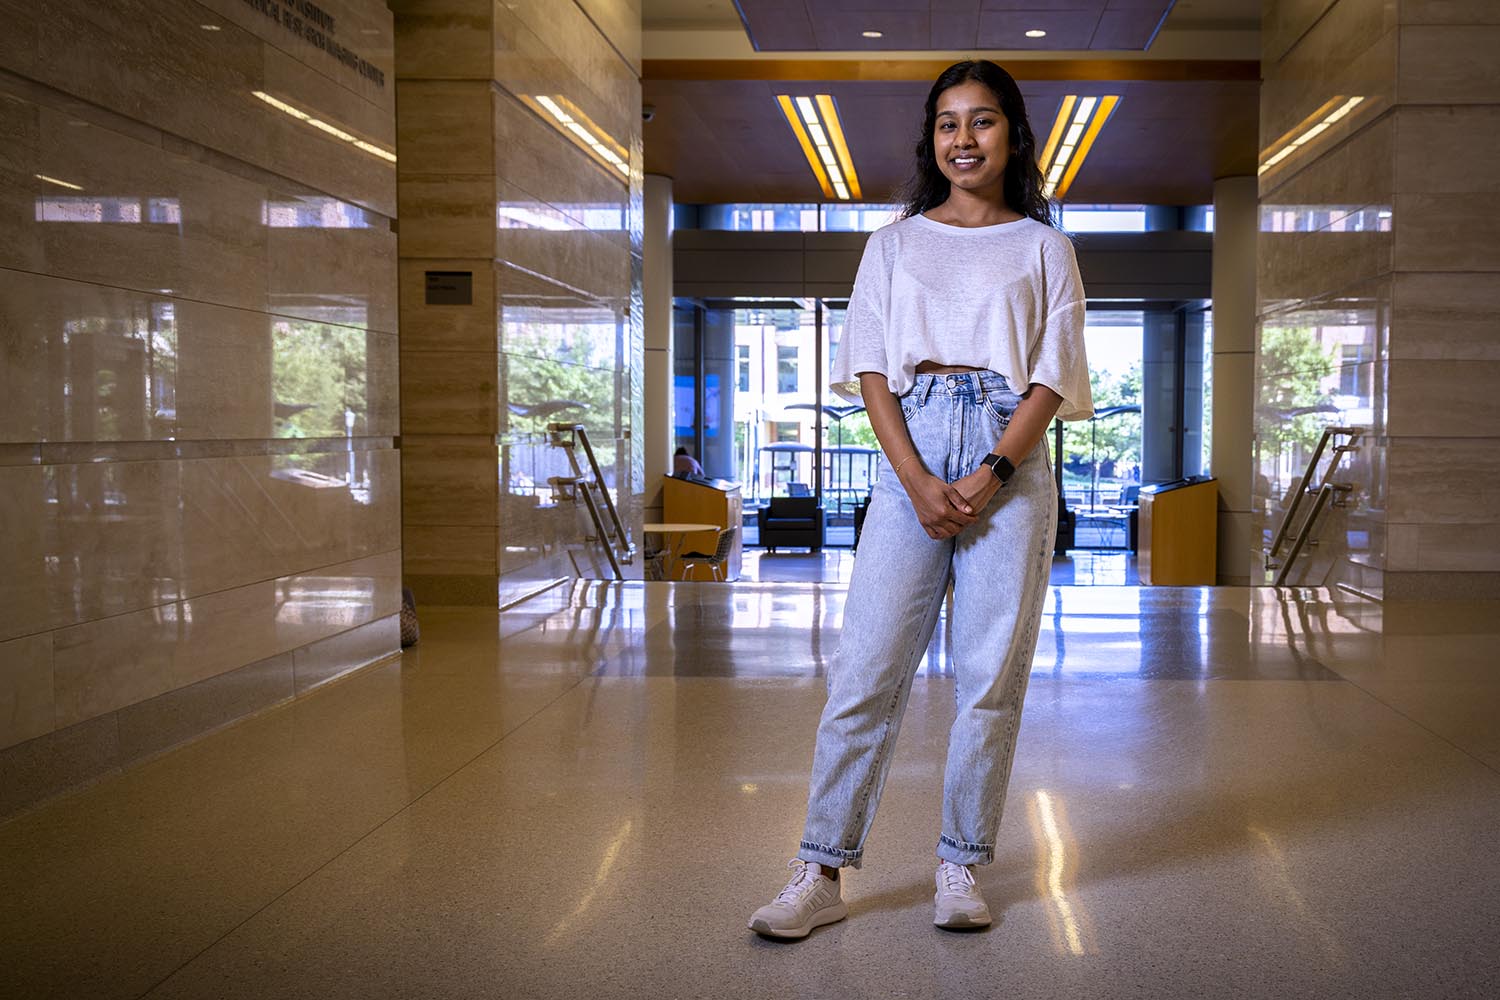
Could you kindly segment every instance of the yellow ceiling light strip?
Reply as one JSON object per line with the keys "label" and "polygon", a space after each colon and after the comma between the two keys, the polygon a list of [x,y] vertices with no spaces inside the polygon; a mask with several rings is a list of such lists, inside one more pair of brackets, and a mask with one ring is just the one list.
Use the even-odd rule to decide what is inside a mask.
{"label": "yellow ceiling light strip", "polygon": [[1365,98],[1361,96],[1345,97],[1341,95],[1331,99],[1306,118],[1294,129],[1286,133],[1262,152],[1262,159],[1258,169],[1258,175],[1262,175],[1293,154],[1302,146],[1318,136],[1354,110]]}
{"label": "yellow ceiling light strip", "polygon": [[1038,161],[1045,173],[1046,167],[1050,162],[1058,146],[1059,142],[1072,113],[1073,108],[1077,100],[1076,95],[1067,95],[1064,99]]}
{"label": "yellow ceiling light strip", "polygon": [[1057,189],[1057,198],[1065,196],[1097,137],[1121,99],[1117,96],[1109,95],[1101,98],[1094,112],[1093,118],[1076,149]]}
{"label": "yellow ceiling light strip", "polygon": [[826,198],[834,198],[835,194],[826,171],[790,95],[778,95],[777,100],[803,151]]}
{"label": "yellow ceiling light strip", "polygon": [[623,145],[584,113],[577,105],[560,95],[521,95],[520,100],[538,114],[549,124],[607,169],[629,177],[628,152]]}
{"label": "yellow ceiling light strip", "polygon": [[1063,99],[1051,131],[1038,159],[1038,165],[1044,177],[1044,194],[1050,198],[1062,199],[1076,177],[1098,135],[1113,113],[1121,99],[1118,95],[1080,97],[1067,94]]}
{"label": "yellow ceiling light strip", "polygon": [[833,99],[828,95],[818,95],[816,99],[818,108],[821,113],[833,142],[833,146],[853,200],[862,200],[862,193]]}
{"label": "yellow ceiling light strip", "polygon": [[860,199],[862,194],[841,123],[832,97],[825,94],[810,97],[779,94],[777,102],[793,131],[826,198],[837,198],[841,200]]}

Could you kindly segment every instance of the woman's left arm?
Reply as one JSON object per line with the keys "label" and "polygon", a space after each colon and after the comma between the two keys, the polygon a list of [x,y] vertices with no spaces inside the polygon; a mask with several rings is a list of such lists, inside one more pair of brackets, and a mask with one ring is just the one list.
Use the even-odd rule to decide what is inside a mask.
{"label": "woman's left arm", "polygon": [[[1062,397],[1050,387],[1034,382],[1016,407],[992,453],[1006,457],[1018,469],[1043,437],[1062,403]],[[981,465],[952,484],[969,503],[977,514],[1001,489],[1001,482],[989,468]]]}

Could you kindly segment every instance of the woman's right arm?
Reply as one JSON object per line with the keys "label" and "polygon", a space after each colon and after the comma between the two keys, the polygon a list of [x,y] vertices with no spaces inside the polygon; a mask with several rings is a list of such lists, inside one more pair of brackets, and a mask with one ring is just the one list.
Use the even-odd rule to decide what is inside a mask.
{"label": "woman's right arm", "polygon": [[896,396],[891,392],[885,374],[862,371],[859,375],[861,393],[871,425],[885,454],[912,503],[920,523],[931,539],[942,539],[955,536],[976,519],[971,507],[958,490],[927,470],[911,439]]}

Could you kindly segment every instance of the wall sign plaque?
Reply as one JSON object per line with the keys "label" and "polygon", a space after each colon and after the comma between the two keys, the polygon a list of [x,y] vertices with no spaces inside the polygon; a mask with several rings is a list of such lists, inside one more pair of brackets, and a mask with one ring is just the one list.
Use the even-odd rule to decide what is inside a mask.
{"label": "wall sign plaque", "polygon": [[429,305],[472,305],[472,271],[425,271],[425,302]]}
{"label": "wall sign plaque", "polygon": [[300,38],[327,53],[362,77],[383,88],[384,84],[384,71],[335,39],[337,22],[334,16],[309,0],[242,0],[245,4]]}

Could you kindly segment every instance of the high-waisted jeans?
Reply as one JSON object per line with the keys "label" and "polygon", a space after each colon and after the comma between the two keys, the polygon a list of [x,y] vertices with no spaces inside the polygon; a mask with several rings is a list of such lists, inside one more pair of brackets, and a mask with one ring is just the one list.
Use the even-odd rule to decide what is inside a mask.
{"label": "high-waisted jeans", "polygon": [[[949,736],[938,857],[958,863],[983,864],[992,861],[1049,574],[1057,520],[1057,495],[1044,438],[979,515],[978,520],[951,539],[933,540],[925,532],[906,493],[884,457],[859,542],[838,646],[828,673],[828,699],[818,727],[806,825],[797,857],[826,865],[859,867],[915,673],[932,635],[951,579],[952,662],[956,679],[956,715]],[[1001,374],[983,371],[948,375],[917,375],[916,386],[899,400],[913,442],[930,473],[951,482],[980,467],[1020,400]]]}

